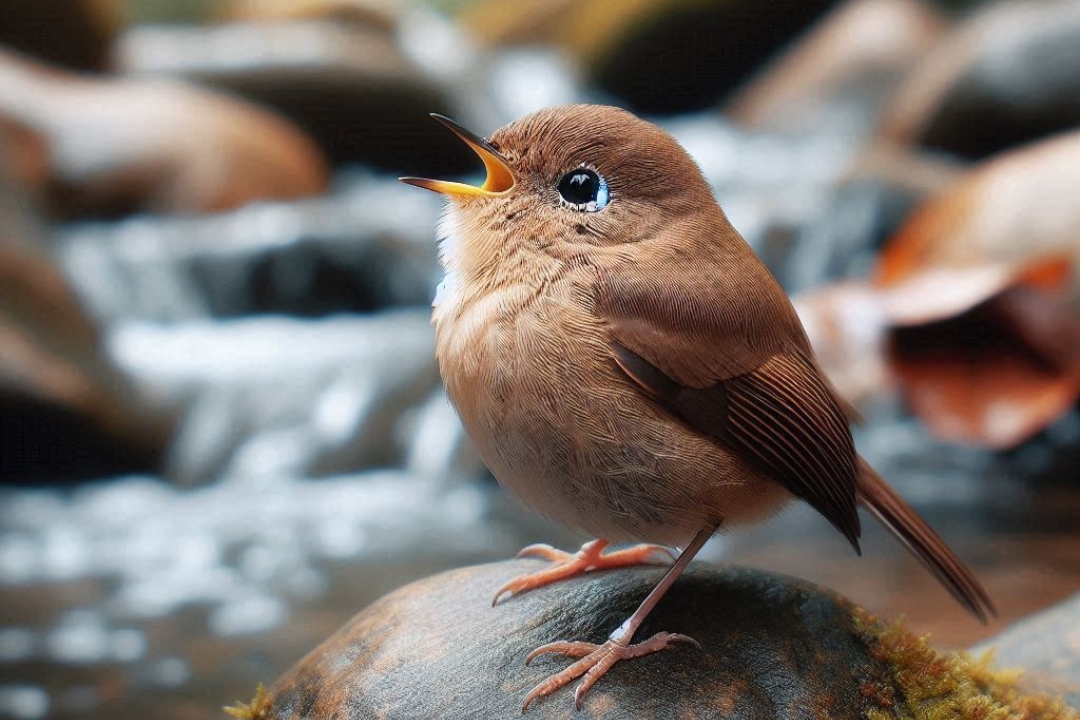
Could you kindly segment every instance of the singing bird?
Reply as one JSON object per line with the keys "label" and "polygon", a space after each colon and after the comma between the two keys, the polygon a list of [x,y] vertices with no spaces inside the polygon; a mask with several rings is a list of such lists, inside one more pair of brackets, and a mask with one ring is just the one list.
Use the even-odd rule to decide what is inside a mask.
{"label": "singing bird", "polygon": [[[591,570],[647,563],[661,545],[683,549],[638,609],[602,644],[559,641],[540,647],[526,659],[553,652],[579,659],[529,692],[522,708],[581,677],[575,705],[613,664],[694,640],[666,632],[632,645],[635,631],[697,552],[719,528],[762,520],[794,497],[807,501],[859,550],[859,504],[891,530],[975,616],[984,621],[994,608],[982,586],[932,529],[857,455],[849,426],[853,413],[824,376],[789,298],[725,216],[697,165],[671,135],[628,112],[613,107],[578,105],[540,110],[506,126],[484,140],[445,117],[434,115],[479,155],[487,171],[483,186],[406,177],[406,183],[442,193],[449,199],[438,229],[439,254],[446,273],[432,304],[438,362],[447,393],[481,455],[499,481],[527,504],[554,520],[598,538],[571,554],[542,545],[522,551],[554,561],[551,568],[513,580],[498,591],[494,601]],[[608,544],[627,540],[648,544],[604,554]]]}

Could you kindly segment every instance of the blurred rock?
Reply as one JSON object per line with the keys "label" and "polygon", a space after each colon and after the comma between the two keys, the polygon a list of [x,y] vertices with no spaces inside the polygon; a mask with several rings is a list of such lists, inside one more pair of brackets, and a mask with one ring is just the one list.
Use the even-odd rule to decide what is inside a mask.
{"label": "blurred rock", "polygon": [[1058,259],[1024,265],[988,264],[942,270],[924,269],[884,288],[856,280],[828,286],[794,299],[824,369],[843,396],[859,406],[893,388],[900,388],[910,409],[940,438],[998,448],[1014,447],[1038,433],[1070,410],[1080,390],[1080,324],[1059,297],[1070,266]]}
{"label": "blurred rock", "polygon": [[783,284],[791,292],[804,292],[815,289],[828,282],[868,276],[876,263],[877,252],[921,203],[956,182],[967,169],[967,164],[946,157],[876,143],[845,160],[846,166],[837,172],[835,182],[799,228],[800,235]]}
{"label": "blurred rock", "polygon": [[0,176],[0,402],[0,482],[40,483],[99,477],[159,467],[172,425],[172,419],[140,393],[104,354],[98,329],[47,252],[43,228],[37,223],[14,188]]}
{"label": "blurred rock", "polygon": [[882,121],[879,135],[888,142],[919,145],[977,159],[1080,124],[1080,3],[1076,0],[1050,0],[1043,2],[993,2],[962,24],[917,66],[898,91]]}
{"label": "blurred rock", "polygon": [[886,356],[888,321],[883,304],[874,288],[868,282],[846,281],[828,285],[814,291],[798,295],[792,299],[822,368],[840,395],[856,407],[862,407],[895,386],[895,379],[888,365]]}
{"label": "blurred rock", "polygon": [[0,4],[0,46],[34,57],[42,61],[74,70],[99,71],[106,69],[110,60],[113,44],[120,22],[119,0],[7,0]]}
{"label": "blurred rock", "polygon": [[39,193],[48,185],[50,174],[50,159],[47,139],[33,129],[11,118],[0,115],[0,174],[15,187],[22,188],[24,192]]}
{"label": "blurred rock", "polygon": [[324,197],[287,203],[264,203],[209,217],[189,218],[139,217],[115,223],[87,223],[67,226],[60,235],[59,250],[65,269],[95,315],[110,323],[130,319],[163,321],[269,313],[308,316],[375,310],[400,305],[427,306],[439,278],[434,235],[440,204],[439,198],[419,193],[394,181],[360,173],[339,175],[333,191]]}
{"label": "blurred rock", "polygon": [[185,77],[238,95],[282,113],[310,134],[334,163],[366,163],[383,169],[436,176],[463,172],[472,168],[475,157],[434,130],[428,115],[432,111],[460,117],[458,105],[435,79],[429,77],[404,53],[399,42],[397,20],[375,13],[325,17],[321,18],[235,22],[213,27],[145,27],[129,30],[120,41],[119,64],[131,73]]}
{"label": "blurred rock", "polygon": [[1080,206],[1072,189],[1080,183],[1080,131],[1074,131],[1006,153],[978,166],[920,207],[890,240],[880,257],[875,281],[885,286],[921,269],[960,267],[989,263],[1022,263],[1050,256],[1072,258],[1071,298],[1080,303],[1080,238],[1075,229],[1080,226]]}
{"label": "blurred rock", "polygon": [[[110,337],[110,351],[121,366],[143,387],[184,410],[184,419],[171,446],[165,475],[188,485],[226,477],[304,476],[317,477],[374,467],[400,466],[412,451],[408,432],[425,400],[440,386],[428,310],[386,312],[360,317],[339,316],[316,321],[269,317],[223,322],[193,322],[166,326],[131,322],[122,324]],[[450,472],[453,455],[446,455],[445,466],[423,468],[441,474]]]}
{"label": "blurred rock", "polygon": [[[590,574],[512,598],[491,608],[491,595],[504,581],[541,566],[536,561],[518,560],[457,570],[414,583],[371,605],[271,686],[260,716],[277,720],[324,717],[365,718],[384,712],[396,718],[466,717],[479,719],[517,717],[528,690],[569,663],[557,657],[524,665],[526,655],[541,644],[560,639],[602,640],[633,610],[664,571],[656,567]],[[834,718],[859,718],[874,702],[859,690],[882,672],[855,632],[851,604],[834,594],[788,578],[759,571],[695,567],[674,585],[640,631],[641,638],[659,631],[686,632],[702,643],[619,664],[585,697],[584,712],[609,718],[750,718],[794,715],[812,706]],[[568,688],[529,707],[527,718],[564,718],[573,712],[573,693]]]}
{"label": "blurred rock", "polygon": [[800,299],[800,307],[832,379],[852,400],[885,386],[886,376],[901,387],[910,408],[941,438],[1002,448],[1013,447],[1031,438],[1071,409],[1080,395],[1080,235],[1080,206],[1070,197],[1080,153],[1080,133],[1073,132],[1006,154],[963,175],[916,209],[894,234],[875,263],[873,284],[854,283],[826,289]]}
{"label": "blurred rock", "polygon": [[574,12],[581,7],[581,1],[565,0],[523,0],[513,3],[498,2],[494,0],[470,0],[463,7],[457,19],[481,44],[490,47],[557,45],[565,38],[565,26],[572,21]]}
{"label": "blurred rock", "polygon": [[284,120],[237,100],[174,82],[90,78],[65,74],[13,54],[0,52],[0,113],[42,135],[48,147],[50,176],[47,188],[40,189],[56,212],[63,215],[112,214],[136,210],[179,213],[220,211],[258,200],[293,198],[320,193],[328,183],[324,158],[305,136]]}
{"label": "blurred rock", "polygon": [[[885,290],[895,321],[890,333],[889,360],[902,385],[906,404],[941,438],[999,448],[1012,448],[1031,438],[1070,411],[1080,396],[1080,315],[1062,298],[1069,265],[1054,260],[1017,267],[1000,266],[924,272]],[[973,289],[968,301],[982,300],[968,307],[952,306],[958,295]],[[973,274],[996,276],[971,283]]]}
{"label": "blurred rock", "polygon": [[1016,623],[1003,632],[978,645],[973,651],[977,653],[993,649],[996,664],[1005,667],[1021,667],[1025,669],[1021,686],[1030,691],[1059,694],[1074,708],[1080,708],[1080,635],[1077,631],[1080,626],[1080,593],[1066,601]]}
{"label": "blurred rock", "polygon": [[758,73],[726,103],[724,110],[737,124],[749,129],[806,132],[831,123],[868,125],[876,120],[876,111],[890,95],[906,72],[934,46],[947,27],[946,20],[936,8],[925,0],[848,0],[816,23],[806,34]]}
{"label": "blurred rock", "polygon": [[220,5],[220,18],[230,21],[251,21],[312,19],[316,18],[363,24],[392,31],[401,11],[401,3],[396,0],[229,0]]}
{"label": "blurred rock", "polygon": [[597,0],[570,3],[563,0],[535,0],[513,4],[490,0],[479,0],[468,5],[460,17],[464,26],[487,45],[554,43],[570,53],[582,67],[588,81],[638,112],[668,114],[709,107],[733,90],[770,57],[834,4],[834,0],[679,0],[675,3],[658,0],[619,3]]}

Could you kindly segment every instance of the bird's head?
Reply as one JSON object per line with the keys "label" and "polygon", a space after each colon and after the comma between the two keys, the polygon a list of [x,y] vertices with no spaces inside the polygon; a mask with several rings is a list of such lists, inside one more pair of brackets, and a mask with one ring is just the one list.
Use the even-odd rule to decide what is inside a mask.
{"label": "bird's head", "polygon": [[712,193],[695,162],[670,134],[628,112],[612,107],[589,105],[574,105],[539,110],[498,130],[485,140],[446,118],[434,115],[477,153],[486,167],[486,179],[481,186],[438,180],[402,178],[403,182],[445,194],[450,202],[441,235],[453,248],[444,250],[444,263],[486,266],[518,250],[542,250],[553,247],[614,246],[650,238],[679,218],[691,217],[706,207],[716,208]]}

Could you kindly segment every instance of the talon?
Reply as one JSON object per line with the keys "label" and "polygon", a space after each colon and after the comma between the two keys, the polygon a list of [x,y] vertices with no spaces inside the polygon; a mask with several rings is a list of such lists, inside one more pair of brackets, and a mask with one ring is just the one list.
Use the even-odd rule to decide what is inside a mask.
{"label": "talon", "polygon": [[555,562],[566,562],[571,560],[575,557],[573,554],[557,549],[550,545],[542,543],[537,543],[525,547],[516,554],[516,558],[536,557],[549,560]]}
{"label": "talon", "polygon": [[600,647],[592,643],[582,642],[575,642],[557,641],[542,646],[532,651],[526,658],[525,665],[529,665],[534,659],[542,655],[555,653],[562,654],[572,657],[583,657]]}
{"label": "talon", "polygon": [[523,714],[534,701],[552,694],[579,677],[584,676],[575,693],[575,708],[580,711],[585,695],[618,661],[641,657],[670,648],[674,643],[685,642],[700,648],[699,642],[688,636],[676,633],[661,632],[640,643],[627,646],[616,640],[609,640],[601,645],[583,642],[558,641],[544,645],[531,652],[526,660],[526,664],[536,657],[544,654],[557,653],[581,658],[571,665],[546,679],[531,690],[526,697],[522,709]]}
{"label": "talon", "polygon": [[687,635],[676,633],[660,633],[663,635],[667,635],[667,642],[670,644],[680,642],[692,645],[697,649],[701,649],[701,644],[695,639]]}

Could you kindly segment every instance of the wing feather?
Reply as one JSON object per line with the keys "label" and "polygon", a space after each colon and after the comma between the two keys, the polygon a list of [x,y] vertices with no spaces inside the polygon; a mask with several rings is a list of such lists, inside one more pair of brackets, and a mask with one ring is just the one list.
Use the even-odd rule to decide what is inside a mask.
{"label": "wing feather", "polygon": [[[857,459],[844,407],[818,368],[802,326],[784,291],[737,234],[705,251],[653,238],[637,246],[634,253],[614,254],[595,267],[597,286],[595,310],[609,329],[613,359],[632,382],[697,431],[740,452],[765,473],[816,508],[856,546],[860,531],[856,505]],[[714,225],[735,234],[725,222]]]}

